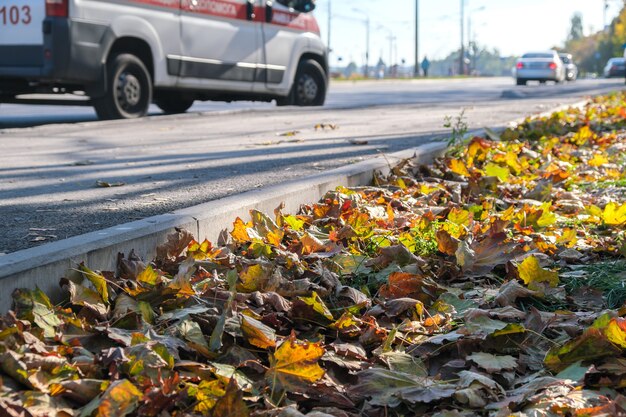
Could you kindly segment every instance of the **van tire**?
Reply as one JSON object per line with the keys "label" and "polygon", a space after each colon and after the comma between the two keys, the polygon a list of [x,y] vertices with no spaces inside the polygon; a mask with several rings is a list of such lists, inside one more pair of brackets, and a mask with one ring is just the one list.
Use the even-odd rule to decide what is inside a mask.
{"label": "van tire", "polygon": [[300,61],[290,93],[287,97],[277,99],[277,105],[282,106],[288,105],[305,106],[322,106],[325,102],[327,87],[327,77],[321,65],[317,61],[310,59]]}
{"label": "van tire", "polygon": [[185,113],[194,103],[194,98],[175,93],[167,93],[163,94],[160,94],[154,101],[157,106],[166,114],[176,114]]}
{"label": "van tire", "polygon": [[99,118],[103,120],[120,119],[129,119],[142,117],[147,114],[152,98],[152,82],[150,74],[142,61],[132,54],[122,53],[113,56],[106,64],[106,84],[107,88],[104,95],[93,100],[95,110]]}

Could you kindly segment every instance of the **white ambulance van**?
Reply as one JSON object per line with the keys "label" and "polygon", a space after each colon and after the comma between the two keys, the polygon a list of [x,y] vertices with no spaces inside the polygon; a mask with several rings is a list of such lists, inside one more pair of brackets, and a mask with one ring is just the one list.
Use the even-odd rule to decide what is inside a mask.
{"label": "white ambulance van", "polygon": [[183,113],[197,100],[233,101],[238,100],[276,101],[280,105],[319,106],[324,104],[327,88],[327,51],[320,37],[320,30],[312,13],[316,0],[0,0],[0,102],[22,102],[28,94],[77,94],[86,96],[101,119],[135,118],[145,116],[152,101],[167,113]]}

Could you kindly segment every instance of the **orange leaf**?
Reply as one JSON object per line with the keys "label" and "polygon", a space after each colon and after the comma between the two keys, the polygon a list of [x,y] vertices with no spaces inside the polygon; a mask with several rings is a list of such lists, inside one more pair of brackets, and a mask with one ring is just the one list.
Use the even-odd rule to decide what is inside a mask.
{"label": "orange leaf", "polygon": [[459,241],[451,236],[447,231],[443,230],[439,230],[436,235],[437,242],[438,246],[438,250],[443,253],[451,256],[455,254],[458,249]]}
{"label": "orange leaf", "polygon": [[119,381],[113,382],[104,393],[100,404],[98,407],[98,417],[122,417],[133,412],[138,407],[139,403],[143,396],[139,389],[128,380],[124,379]]}
{"label": "orange leaf", "polygon": [[276,346],[276,335],[273,329],[267,326],[261,322],[253,318],[245,316],[242,316],[241,329],[246,339],[251,345],[264,349]]}
{"label": "orange leaf", "polygon": [[489,150],[493,146],[492,142],[480,137],[474,137],[469,144],[467,153],[468,157],[468,166],[472,166],[474,163],[474,161],[483,161],[485,160]]}
{"label": "orange leaf", "polygon": [[467,168],[467,167],[464,162],[458,159],[452,159],[448,161],[448,168],[454,173],[460,175],[464,177],[470,177],[471,175]]}
{"label": "orange leaf", "polygon": [[237,218],[233,224],[234,228],[231,235],[235,241],[239,243],[243,243],[250,242],[251,240],[248,234],[247,230],[253,226],[251,222],[245,224],[241,218],[237,217]]}
{"label": "orange leaf", "polygon": [[407,297],[417,299],[425,304],[429,304],[436,299],[441,291],[441,288],[431,280],[421,275],[401,272],[393,272],[388,279],[388,283],[382,286],[379,293],[382,297],[394,299]]}

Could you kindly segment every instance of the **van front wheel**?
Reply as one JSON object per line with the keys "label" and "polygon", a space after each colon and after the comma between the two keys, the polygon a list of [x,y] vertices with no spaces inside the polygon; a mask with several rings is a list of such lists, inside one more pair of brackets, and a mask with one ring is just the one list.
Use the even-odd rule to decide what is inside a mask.
{"label": "van front wheel", "polygon": [[107,64],[107,88],[104,96],[93,99],[94,107],[99,118],[104,120],[117,119],[129,119],[142,117],[147,114],[152,98],[152,84],[150,74],[141,60],[132,54],[117,54]]}
{"label": "van front wheel", "polygon": [[279,106],[287,105],[308,106],[322,106],[325,102],[327,86],[327,79],[324,71],[319,63],[314,60],[310,59],[301,62],[298,67],[293,85],[289,95],[276,101]]}

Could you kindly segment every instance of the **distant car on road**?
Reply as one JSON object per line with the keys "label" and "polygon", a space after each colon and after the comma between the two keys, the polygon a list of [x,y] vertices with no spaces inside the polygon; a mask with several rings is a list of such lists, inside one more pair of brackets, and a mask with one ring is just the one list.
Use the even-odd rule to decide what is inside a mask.
{"label": "distant car on road", "polygon": [[620,77],[626,77],[626,59],[621,57],[613,57],[615,58],[610,58],[607,62],[606,66],[604,67],[603,74],[605,78]]}
{"label": "distant car on road", "polygon": [[515,69],[516,85],[525,85],[529,81],[538,81],[542,84],[549,80],[559,84],[565,80],[565,65],[560,58],[556,51],[531,52],[524,54],[517,62]]}
{"label": "distant car on road", "polygon": [[578,71],[578,67],[574,62],[571,54],[567,53],[559,53],[559,56],[565,67],[565,79],[568,81],[574,81],[577,79]]}

